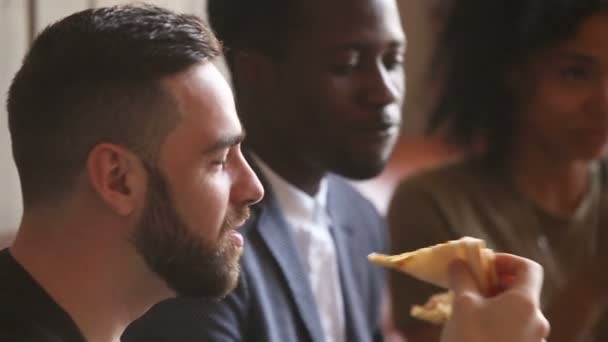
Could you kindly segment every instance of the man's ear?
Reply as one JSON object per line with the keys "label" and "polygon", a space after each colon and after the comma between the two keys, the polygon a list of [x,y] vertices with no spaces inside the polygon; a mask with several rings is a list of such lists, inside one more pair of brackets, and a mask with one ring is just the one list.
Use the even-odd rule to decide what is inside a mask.
{"label": "man's ear", "polygon": [[117,145],[107,143],[103,143],[95,146],[89,154],[87,162],[87,175],[93,189],[99,196],[102,201],[120,215],[129,215],[137,208],[139,203],[143,200],[146,188],[146,175],[145,170],[140,160],[131,152]]}

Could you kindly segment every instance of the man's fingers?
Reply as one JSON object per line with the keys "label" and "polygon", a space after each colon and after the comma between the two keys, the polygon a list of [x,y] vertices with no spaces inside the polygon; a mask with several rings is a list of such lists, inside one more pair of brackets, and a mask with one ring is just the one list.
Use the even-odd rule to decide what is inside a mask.
{"label": "man's fingers", "polygon": [[541,288],[542,290],[543,271],[542,267],[535,262],[524,258],[509,254],[497,253],[495,261],[496,268],[501,285],[506,288],[520,289],[527,293],[532,294],[535,299],[540,298]]}
{"label": "man's fingers", "polygon": [[451,263],[449,267],[449,272],[448,276],[449,288],[454,291],[455,294],[460,294],[466,292],[478,293],[479,291],[478,286],[474,277],[470,269],[466,263],[462,260],[458,260]]}
{"label": "man's fingers", "polygon": [[544,337],[543,341],[546,341],[546,338],[550,335],[551,327],[549,322],[545,316],[540,312],[539,311],[540,321],[540,333],[542,337]]}

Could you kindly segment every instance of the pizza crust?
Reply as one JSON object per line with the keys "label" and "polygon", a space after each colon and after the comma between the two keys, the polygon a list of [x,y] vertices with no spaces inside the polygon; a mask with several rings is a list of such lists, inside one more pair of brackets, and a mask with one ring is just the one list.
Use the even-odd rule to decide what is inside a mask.
{"label": "pizza crust", "polygon": [[[372,253],[367,257],[371,262],[401,271],[418,279],[448,289],[448,268],[451,263],[457,260],[462,260],[469,265],[480,289],[484,294],[489,295],[498,282],[494,262],[494,252],[486,247],[485,241],[470,237],[463,238],[443,243],[398,255],[387,255]],[[411,311],[411,316],[435,323],[443,323],[448,319],[451,313],[451,305],[453,296],[446,293],[442,293],[432,296],[423,306],[414,306]]]}
{"label": "pizza crust", "polygon": [[410,311],[410,315],[415,318],[435,324],[442,324],[449,319],[452,311],[453,293],[452,291],[448,291],[432,295],[424,305],[413,305]]}

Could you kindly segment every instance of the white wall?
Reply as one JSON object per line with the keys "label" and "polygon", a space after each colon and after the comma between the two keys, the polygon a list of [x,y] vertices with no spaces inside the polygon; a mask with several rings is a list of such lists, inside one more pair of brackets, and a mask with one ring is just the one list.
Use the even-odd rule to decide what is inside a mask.
{"label": "white wall", "polygon": [[19,65],[28,43],[27,1],[19,0],[0,0],[0,104],[0,160],[0,244],[6,243],[8,239],[18,224],[21,213],[21,201],[18,178],[12,159],[6,112],[6,93],[11,80]]}
{"label": "white wall", "polygon": [[[204,12],[206,0],[149,0],[139,1],[117,0],[35,0],[36,14],[36,26],[37,30],[42,29],[51,23],[71,13],[91,7],[109,6],[133,2],[146,2],[172,9],[179,12],[189,13],[201,16]],[[12,0],[18,2],[26,2],[22,0]]]}

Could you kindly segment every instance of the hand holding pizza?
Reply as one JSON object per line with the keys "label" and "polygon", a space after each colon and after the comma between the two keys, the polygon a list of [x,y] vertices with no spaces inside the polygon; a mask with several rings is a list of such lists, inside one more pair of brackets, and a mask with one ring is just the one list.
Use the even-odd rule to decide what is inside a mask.
{"label": "hand holding pizza", "polygon": [[[396,269],[420,280],[448,289],[448,269],[451,263],[457,260],[465,262],[471,269],[477,286],[484,295],[489,296],[496,292],[498,284],[494,260],[494,252],[487,248],[484,240],[467,237],[410,252],[392,256],[373,253],[368,256],[370,261],[387,267]],[[453,295],[450,291],[434,295],[423,305],[416,305],[411,308],[411,316],[437,324],[443,324],[451,315]]]}
{"label": "hand holding pizza", "polygon": [[483,240],[467,237],[406,253],[391,256],[378,254],[369,255],[369,261],[401,271],[421,280],[449,289],[451,291],[433,296],[422,306],[413,306],[411,314],[415,317],[439,324],[445,323],[441,341],[446,342],[508,341],[529,342],[542,342],[549,334],[549,324],[540,310],[539,298],[542,285],[543,271],[540,265],[530,260],[508,254],[495,253],[487,248]]}
{"label": "hand holding pizza", "polygon": [[500,342],[505,341],[538,342],[543,341],[549,335],[549,324],[540,310],[539,300],[542,283],[542,270],[541,266],[530,260],[507,254],[495,254],[495,265],[501,292],[490,298],[484,296],[479,290],[469,267],[461,261],[454,262],[449,268],[449,285],[454,293],[452,317],[446,322],[442,335],[441,342],[457,342],[461,341],[474,342],[489,341]]}

